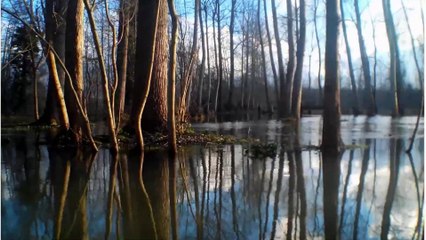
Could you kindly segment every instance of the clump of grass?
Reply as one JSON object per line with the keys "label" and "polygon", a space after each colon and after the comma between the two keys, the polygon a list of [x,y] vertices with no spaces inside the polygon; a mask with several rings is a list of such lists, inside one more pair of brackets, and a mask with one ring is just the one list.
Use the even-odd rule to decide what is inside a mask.
{"label": "clump of grass", "polygon": [[264,159],[268,157],[271,158],[275,158],[275,157],[277,153],[277,145],[274,143],[254,143],[256,144],[252,144],[250,150],[251,157],[257,159]]}

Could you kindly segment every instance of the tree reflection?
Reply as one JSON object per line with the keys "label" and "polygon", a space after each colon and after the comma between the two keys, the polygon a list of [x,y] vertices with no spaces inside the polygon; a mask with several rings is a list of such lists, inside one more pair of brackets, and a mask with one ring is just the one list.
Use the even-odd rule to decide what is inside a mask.
{"label": "tree reflection", "polygon": [[391,221],[390,217],[393,203],[394,201],[396,190],[398,179],[399,171],[400,155],[402,146],[401,145],[401,139],[396,139],[392,138],[390,141],[390,154],[389,183],[385,202],[382,220],[381,233],[381,239],[387,239],[389,233]]}
{"label": "tree reflection", "polygon": [[51,165],[52,181],[54,185],[55,213],[55,218],[54,235],[56,239],[88,239],[87,201],[89,178],[93,161],[96,155],[92,151],[87,152],[81,149],[68,149],[64,150],[50,149],[50,160],[56,163]]}
{"label": "tree reflection", "polygon": [[325,239],[337,239],[338,202],[339,189],[340,181],[340,166],[341,158],[343,154],[336,151],[322,151],[323,161],[322,169],[323,175],[323,197],[324,219]]}
{"label": "tree reflection", "polygon": [[371,140],[370,139],[366,139],[366,146],[367,144],[368,148],[364,149],[364,152],[362,161],[361,172],[359,180],[358,190],[356,200],[356,205],[355,218],[353,234],[353,239],[358,239],[358,227],[360,216],[361,207],[362,199],[364,188],[365,176],[368,168],[368,164],[370,157],[370,144]]}

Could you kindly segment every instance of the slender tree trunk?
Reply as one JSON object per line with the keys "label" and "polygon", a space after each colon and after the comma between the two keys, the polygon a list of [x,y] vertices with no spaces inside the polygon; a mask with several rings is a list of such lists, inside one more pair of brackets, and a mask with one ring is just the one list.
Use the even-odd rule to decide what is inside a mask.
{"label": "slender tree trunk", "polygon": [[[201,39],[202,47],[202,55],[201,66],[199,72],[199,78],[198,76],[199,81],[198,104],[198,112],[200,113],[202,112],[203,100],[202,102],[203,97],[204,81],[204,73],[205,69],[206,55],[207,51],[205,42],[204,25],[202,19],[202,12],[201,3],[199,3],[200,5],[198,10]],[[208,31],[207,26],[206,29]]]}
{"label": "slender tree trunk", "polygon": [[117,137],[115,132],[116,128],[115,124],[113,104],[112,105],[113,100],[110,99],[109,83],[109,79],[107,74],[107,70],[104,61],[104,57],[103,53],[97,33],[97,29],[93,14],[93,8],[88,1],[89,0],[84,0],[85,7],[87,12],[95,46],[100,70],[103,83],[103,87],[105,106],[107,111],[108,117],[108,128],[109,128],[112,147],[114,151],[118,151],[118,142]]}
{"label": "slender tree trunk", "polygon": [[285,89],[282,88],[284,95],[282,95],[281,105],[284,109],[284,117],[289,117],[291,114],[292,101],[293,83],[295,71],[295,50],[293,36],[294,33],[293,28],[293,16],[292,3],[291,5],[292,0],[287,0],[287,26],[288,48],[288,60],[286,78]]}
{"label": "slender tree trunk", "polygon": [[319,0],[315,0],[314,6],[315,4],[314,11],[314,15],[313,20],[314,18],[315,33],[316,41],[318,49],[318,71],[317,76],[319,95],[319,102],[322,102],[323,100],[323,92],[321,84],[321,76],[322,62],[322,58],[320,40],[318,30],[317,19],[318,1]]}
{"label": "slender tree trunk", "polygon": [[115,99],[118,99],[118,104],[116,124],[116,131],[118,134],[120,126],[122,115],[124,112],[125,105],[126,85],[127,76],[128,60],[129,36],[129,28],[130,20],[129,22],[130,4],[130,0],[120,0],[120,6],[121,12],[119,20],[119,36],[121,36],[121,40],[118,45],[117,54],[117,62],[118,70],[117,68],[118,75],[119,93],[118,91],[119,96]]}
{"label": "slender tree trunk", "polygon": [[262,63],[262,77],[264,81],[265,93],[266,102],[267,106],[267,110],[268,112],[272,112],[272,109],[269,97],[268,89],[268,85],[266,67],[266,61],[263,38],[261,22],[260,16],[261,0],[258,0],[257,13],[257,25],[259,36],[260,45],[261,49]]}
{"label": "slender tree trunk", "polygon": [[[277,50],[278,64],[278,68],[280,83],[279,83],[281,88],[280,92],[280,96],[279,105],[284,106],[283,102],[285,93],[285,81],[284,70],[283,57],[280,39],[278,27],[277,13],[276,8],[275,0],[271,0],[272,9],[273,17],[273,21],[274,31],[276,43]],[[284,117],[285,113],[285,108],[284,110],[282,106],[278,108],[279,117]]]}
{"label": "slender tree trunk", "polygon": [[424,89],[423,88],[423,79],[424,77],[423,70],[420,66],[420,64],[417,56],[417,52],[415,46],[415,40],[411,27],[409,23],[409,19],[404,2],[405,1],[401,0],[402,7],[404,15],[406,21],[410,36],[410,40],[413,53],[413,56],[415,63],[418,75],[420,86],[420,88]]}
{"label": "slender tree trunk", "polygon": [[353,113],[354,115],[358,115],[360,113],[359,108],[358,100],[358,96],[355,77],[354,75],[354,71],[352,62],[351,51],[348,38],[347,33],[345,18],[345,14],[343,4],[343,0],[340,0],[340,10],[342,18],[342,25],[344,38],[345,42],[347,57],[347,59],[349,67],[349,73],[351,82],[353,98],[353,103],[352,107]]}
{"label": "slender tree trunk", "polygon": [[170,52],[169,54],[170,58],[169,62],[168,79],[168,99],[167,97],[168,105],[168,136],[169,152],[173,155],[177,154],[176,134],[175,111],[175,96],[176,60],[176,52],[178,36],[178,18],[175,9],[173,0],[168,0],[169,11],[171,15],[172,23],[172,30],[171,45],[169,50]]}
{"label": "slender tree trunk", "polygon": [[382,0],[385,21],[390,51],[390,74],[391,88],[393,95],[393,115],[398,117],[401,113],[401,108],[399,100],[400,98],[401,87],[399,83],[402,79],[399,57],[399,52],[397,44],[397,39],[395,27],[390,4],[390,0]]}
{"label": "slender tree trunk", "polygon": [[219,83],[218,74],[219,70],[218,55],[216,39],[216,33],[215,24],[216,20],[215,18],[218,11],[217,7],[216,3],[215,6],[214,11],[212,15],[213,29],[213,37],[214,49],[215,67],[215,74],[216,84],[214,102],[214,109],[216,114],[218,111],[218,102],[219,94],[218,96],[219,90]]}
{"label": "slender tree trunk", "polygon": [[339,6],[339,0],[330,0],[326,2],[326,33],[325,72],[326,70],[325,80],[324,103],[323,124],[322,149],[329,151],[339,152],[342,144],[343,144],[340,137],[340,80],[338,68],[339,56],[338,51],[339,23],[340,25]]}
{"label": "slender tree trunk", "polygon": [[58,99],[59,109],[59,115],[61,124],[61,128],[66,131],[69,129],[69,122],[67,110],[65,102],[64,95],[62,90],[60,81],[59,76],[57,71],[56,62],[54,55],[52,51],[48,50],[48,64],[50,73],[52,76],[53,81],[55,89],[53,92],[56,94],[55,98]]}
{"label": "slender tree trunk", "polygon": [[208,22],[207,5],[204,6],[205,18],[206,36],[206,45],[207,63],[207,72],[208,86],[207,95],[208,93],[207,102],[207,113],[209,116],[210,112],[211,96],[211,71],[210,56],[209,37],[208,33],[209,31],[208,26]]}
{"label": "slender tree trunk", "polygon": [[222,44],[221,39],[222,41],[221,21],[221,17],[220,13],[221,13],[220,5],[220,0],[216,0],[217,8],[217,14],[218,40],[218,54],[219,60],[218,58],[219,64],[219,70],[218,89],[218,98],[219,96],[218,102],[218,106],[217,111],[220,112],[222,111],[222,92],[223,72],[223,59],[222,48]]}
{"label": "slender tree trunk", "polygon": [[366,105],[367,111],[367,115],[372,116],[376,114],[375,100],[371,89],[371,76],[368,56],[367,54],[362,31],[362,25],[360,12],[359,7],[358,0],[354,1],[357,24],[356,23],[357,29],[359,46],[360,48],[362,65],[363,71],[363,75],[365,84],[364,89],[364,102]]}
{"label": "slender tree trunk", "polygon": [[302,83],[303,67],[305,47],[306,31],[306,27],[305,4],[305,0],[300,0],[300,35],[297,42],[297,53],[296,51],[297,59],[297,63],[294,81],[293,97],[292,104],[292,114],[296,119],[300,119],[301,106],[302,98]]}
{"label": "slender tree trunk", "polygon": [[271,36],[269,28],[266,0],[263,0],[264,13],[265,23],[265,27],[267,35],[269,49],[269,53],[271,64],[274,80],[274,85],[276,104],[278,105],[280,93],[279,95],[279,86],[277,72],[276,70],[274,57],[272,45]]}
{"label": "slender tree trunk", "polygon": [[230,34],[230,86],[228,98],[227,103],[227,107],[229,110],[233,109],[234,105],[233,104],[234,84],[234,57],[235,53],[234,48],[234,38],[233,40],[234,34],[234,30],[235,14],[236,8],[235,10],[236,4],[236,0],[232,0],[231,7],[231,11],[230,30],[229,28]]}
{"label": "slender tree trunk", "polygon": [[200,0],[195,0],[194,20],[193,37],[191,51],[188,65],[185,70],[184,78],[181,80],[182,82],[181,94],[179,103],[178,112],[178,122],[184,122],[186,118],[186,113],[188,109],[189,101],[186,100],[190,96],[190,92],[192,83],[193,75],[197,60],[198,42],[198,21],[199,17],[198,17],[200,5]]}

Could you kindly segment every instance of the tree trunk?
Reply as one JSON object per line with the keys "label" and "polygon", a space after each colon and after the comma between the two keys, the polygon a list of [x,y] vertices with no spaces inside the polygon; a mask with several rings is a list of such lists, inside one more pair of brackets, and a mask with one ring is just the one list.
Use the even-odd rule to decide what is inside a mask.
{"label": "tree trunk", "polygon": [[[275,0],[271,0],[272,9],[273,17],[273,21],[274,31],[277,49],[278,65],[280,84],[281,89],[280,92],[280,101],[279,99],[280,104],[279,105],[283,106],[283,103],[285,91],[285,80],[284,71],[283,56],[282,52],[280,39],[278,27],[277,13],[276,8]],[[279,117],[284,117],[284,109],[281,107],[278,108]]]}
{"label": "tree trunk", "polygon": [[[59,56],[64,63],[65,61],[65,44],[66,22],[65,20],[66,16],[66,7],[69,1],[65,0],[46,0],[45,18],[46,36],[46,40],[51,43],[55,51]],[[46,124],[50,125],[58,123],[62,125],[64,123],[60,121],[58,111],[58,99],[55,97],[58,95],[55,81],[54,76],[50,72],[49,77],[46,101],[44,110],[38,122],[41,124]],[[61,67],[57,68],[58,78],[59,82],[63,84],[64,83],[65,73]],[[49,66],[50,62],[48,59],[47,63]]]}
{"label": "tree trunk", "polygon": [[[88,1],[89,0],[84,0],[85,7],[87,12],[95,46],[100,70],[103,83],[103,87],[105,106],[107,111],[108,117],[107,122],[110,134],[111,142],[112,147],[114,151],[118,151],[118,141],[116,136],[115,127],[114,108],[114,104],[111,103],[115,100],[110,98],[109,79],[107,74],[107,70],[104,61],[104,57],[103,53],[97,33],[97,29],[95,21],[93,15],[93,8]],[[118,79],[115,77],[115,81]],[[111,95],[115,94],[113,92]],[[113,37],[113,41],[115,40]],[[115,63],[112,64],[115,65]]]}
{"label": "tree trunk", "polygon": [[272,112],[271,104],[270,102],[268,90],[268,83],[267,78],[265,53],[264,46],[261,23],[260,15],[261,1],[262,0],[258,0],[257,13],[257,24],[259,36],[260,45],[261,49],[262,63],[262,77],[264,81],[265,92],[265,96],[266,100],[267,108],[266,110],[269,112]]}
{"label": "tree trunk", "polygon": [[357,24],[356,24],[358,35],[358,40],[361,54],[361,58],[363,71],[363,75],[365,84],[364,89],[364,102],[366,105],[367,111],[367,115],[372,116],[376,114],[375,100],[371,89],[371,77],[370,70],[369,61],[363,37],[361,17],[359,7],[358,0],[355,0],[354,5],[355,5],[355,9]]}
{"label": "tree trunk", "polygon": [[[143,118],[142,123],[144,127],[144,130],[152,132],[155,131],[167,131],[167,94],[168,54],[168,36],[167,32],[168,26],[168,8],[166,0],[160,0],[160,7],[158,19],[158,24],[156,38],[154,61],[152,72],[151,87],[146,104],[146,108],[143,114]],[[137,86],[134,91],[139,93]],[[137,23],[140,23],[139,19]]]}
{"label": "tree trunk", "polygon": [[401,86],[400,82],[402,78],[400,63],[399,58],[399,52],[397,42],[397,37],[393,18],[390,4],[390,0],[382,0],[385,21],[390,51],[390,72],[391,88],[393,95],[393,115],[398,117],[401,113],[402,108],[401,108],[399,100],[401,91]]}
{"label": "tree trunk", "polygon": [[274,56],[272,46],[271,36],[269,28],[268,18],[267,9],[266,0],[263,0],[264,13],[265,23],[265,27],[267,35],[269,49],[269,53],[271,64],[274,80],[274,85],[276,104],[278,105],[280,93],[279,95],[279,88],[277,72],[276,70]]}
{"label": "tree trunk", "polygon": [[[131,125],[136,131],[139,150],[144,151],[144,144],[141,126],[142,122],[142,116],[150,91],[152,77],[154,79],[153,67],[158,59],[158,55],[156,43],[160,39],[156,39],[157,35],[157,29],[163,27],[159,20],[160,11],[163,15],[163,8],[166,7],[163,0],[159,2],[155,1],[139,1],[138,10],[138,24],[136,52],[136,58],[135,63],[138,67],[135,70],[135,80],[133,96],[133,102],[130,120]],[[161,106],[159,106],[158,111],[161,111]],[[150,129],[148,125],[146,129]],[[159,42],[160,46],[163,43]]]}
{"label": "tree trunk", "polygon": [[185,74],[183,79],[181,79],[182,85],[178,111],[178,121],[183,123],[186,119],[186,114],[190,103],[186,100],[190,97],[191,92],[191,88],[194,71],[196,65],[197,59],[198,53],[197,55],[198,47],[198,16],[200,5],[200,0],[195,0],[194,21],[193,35],[191,51],[189,59],[188,67],[184,70]]}
{"label": "tree trunk", "polygon": [[324,105],[323,123],[322,150],[339,152],[342,144],[343,144],[340,137],[340,81],[338,67],[339,58],[338,49],[339,26],[340,22],[339,10],[339,0],[330,0],[326,2],[326,31],[325,74]]}
{"label": "tree trunk", "polygon": [[206,36],[206,45],[207,63],[207,72],[208,86],[207,95],[208,93],[207,102],[207,113],[209,116],[210,112],[211,96],[211,68],[210,59],[209,40],[209,36],[208,34],[209,30],[207,22],[208,21],[207,6],[207,5],[204,6],[205,18]]}
{"label": "tree trunk", "polygon": [[313,20],[314,18],[315,33],[316,41],[318,49],[318,69],[317,78],[319,94],[319,101],[322,102],[323,100],[323,92],[321,84],[321,76],[322,62],[322,58],[320,40],[318,31],[317,20],[318,1],[319,0],[315,0],[314,15]]}
{"label": "tree trunk", "polygon": [[50,74],[53,80],[54,87],[54,91],[51,91],[56,94],[55,98],[58,99],[59,109],[59,115],[61,126],[62,129],[66,131],[69,129],[69,122],[67,110],[65,102],[64,95],[62,90],[58,72],[57,73],[56,61],[54,55],[52,51],[48,50],[48,63]]}
{"label": "tree trunk", "polygon": [[288,60],[285,86],[282,86],[282,95],[281,104],[280,104],[283,109],[284,117],[289,117],[291,114],[292,100],[293,84],[295,69],[295,53],[293,35],[294,34],[293,27],[293,17],[291,0],[287,0],[287,23],[288,45]]}
{"label": "tree trunk", "polygon": [[127,76],[128,60],[129,36],[129,23],[130,25],[129,16],[130,10],[131,5],[130,0],[121,0],[120,3],[120,7],[122,12],[119,19],[119,36],[122,36],[120,41],[118,45],[117,53],[118,79],[119,88],[118,97],[117,96],[118,102],[116,132],[119,131],[122,115],[124,112],[125,105],[126,85]]}
{"label": "tree trunk", "polygon": [[234,105],[233,104],[234,84],[234,57],[235,53],[234,48],[234,38],[233,40],[234,34],[234,28],[236,0],[232,0],[231,7],[231,17],[229,30],[230,32],[230,83],[229,88],[230,86],[229,93],[227,103],[227,109],[229,110],[233,109]]}
{"label": "tree trunk", "polygon": [[217,14],[218,40],[218,52],[219,70],[218,89],[218,98],[219,96],[217,112],[221,112],[222,110],[222,91],[223,73],[223,59],[222,48],[222,44],[221,39],[222,41],[221,26],[221,17],[220,13],[221,13],[220,5],[220,0],[216,0],[217,8]]}
{"label": "tree trunk", "polygon": [[340,8],[342,19],[342,25],[345,43],[346,49],[347,57],[349,68],[349,73],[351,82],[353,98],[353,103],[352,107],[353,113],[355,116],[359,114],[360,113],[359,108],[358,100],[358,96],[355,77],[354,75],[354,71],[352,62],[351,51],[347,34],[346,26],[345,17],[344,13],[343,0],[340,0]]}
{"label": "tree trunk", "polygon": [[169,13],[171,13],[172,25],[172,34],[170,50],[169,56],[170,56],[169,64],[168,77],[168,99],[167,97],[168,105],[168,136],[169,152],[173,155],[177,153],[176,136],[175,111],[175,82],[176,75],[175,71],[176,67],[176,47],[178,39],[178,18],[175,9],[173,0],[168,0]]}
{"label": "tree trunk", "polygon": [[83,134],[82,131],[82,121],[80,117],[81,110],[77,108],[77,101],[83,102],[83,57],[84,35],[84,9],[83,0],[69,1],[67,12],[66,41],[65,39],[65,60],[66,67],[71,76],[71,83],[73,86],[77,95],[75,99],[73,95],[69,80],[65,82],[65,102],[68,107],[67,109],[70,123],[70,127],[75,143],[81,143]]}
{"label": "tree trunk", "polygon": [[305,48],[306,30],[305,2],[305,0],[300,0],[300,32],[299,30],[300,35],[297,42],[297,63],[294,81],[293,97],[292,104],[292,114],[296,119],[300,119],[301,106],[302,98],[302,83],[303,65]]}
{"label": "tree trunk", "polygon": [[[199,79],[198,102],[198,112],[201,113],[202,111],[203,102],[202,100],[203,96],[204,80],[204,76],[206,57],[206,52],[208,51],[206,48],[204,30],[202,18],[202,13],[201,2],[198,10],[200,30],[202,47],[202,54],[201,67],[200,67],[198,79]],[[207,27],[206,26],[206,31],[208,31]]]}

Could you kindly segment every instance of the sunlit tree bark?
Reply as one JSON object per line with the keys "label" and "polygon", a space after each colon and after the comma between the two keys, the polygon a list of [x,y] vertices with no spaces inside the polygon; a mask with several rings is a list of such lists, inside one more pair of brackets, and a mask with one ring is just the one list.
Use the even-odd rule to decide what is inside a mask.
{"label": "sunlit tree bark", "polygon": [[175,111],[175,85],[176,71],[175,73],[176,65],[176,47],[178,38],[178,19],[174,5],[174,0],[168,0],[169,11],[171,15],[172,23],[172,31],[170,51],[169,56],[170,56],[168,74],[168,95],[167,99],[168,103],[168,140],[169,150],[173,155],[177,153],[176,134]]}

